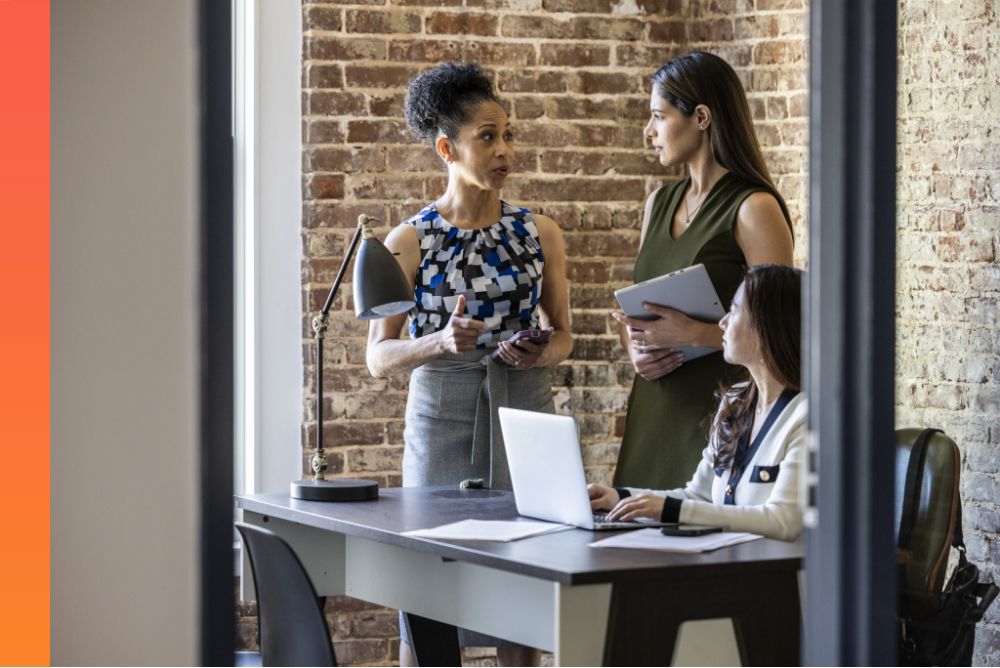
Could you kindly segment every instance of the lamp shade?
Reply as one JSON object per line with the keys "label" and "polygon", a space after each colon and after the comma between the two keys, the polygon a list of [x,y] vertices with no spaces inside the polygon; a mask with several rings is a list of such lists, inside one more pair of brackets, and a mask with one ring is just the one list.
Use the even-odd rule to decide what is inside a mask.
{"label": "lamp shade", "polygon": [[354,303],[357,318],[363,320],[379,319],[404,313],[412,308],[415,304],[413,291],[395,257],[377,238],[369,237],[362,240],[355,259],[353,278]]}

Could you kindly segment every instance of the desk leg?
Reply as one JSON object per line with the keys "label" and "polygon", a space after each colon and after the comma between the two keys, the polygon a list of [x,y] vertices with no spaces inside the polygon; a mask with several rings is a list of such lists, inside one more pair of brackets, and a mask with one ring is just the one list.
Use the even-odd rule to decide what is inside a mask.
{"label": "desk leg", "polygon": [[801,627],[797,576],[794,571],[789,573],[756,574],[741,576],[652,581],[616,585],[613,590],[603,664],[609,666],[665,666],[671,663],[680,626],[684,621],[732,617],[742,664],[746,666],[769,665],[791,666],[799,664]]}
{"label": "desk leg", "polygon": [[457,630],[455,626],[404,612],[403,620],[406,625],[411,643],[411,648],[417,666],[462,666],[461,660]]}
{"label": "desk leg", "polygon": [[612,585],[605,584],[565,586],[557,584],[555,588],[554,652],[555,666],[599,666],[604,652],[605,636],[612,593]]}

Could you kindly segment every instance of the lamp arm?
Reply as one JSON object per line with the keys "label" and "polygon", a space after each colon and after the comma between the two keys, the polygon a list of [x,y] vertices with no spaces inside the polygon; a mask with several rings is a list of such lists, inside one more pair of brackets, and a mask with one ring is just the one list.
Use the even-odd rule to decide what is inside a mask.
{"label": "lamp arm", "polygon": [[326,299],[325,303],[320,312],[321,317],[326,318],[341,284],[347,269],[359,243],[362,235],[363,225],[359,224],[356,229],[342,263],[339,268],[337,275]]}
{"label": "lamp arm", "polygon": [[358,220],[358,224],[350,244],[320,313],[314,318],[312,324],[316,346],[316,452],[311,462],[315,480],[323,480],[327,465],[323,445],[323,351],[325,334],[327,330],[329,311],[351,260],[363,235],[371,235],[369,223],[375,219],[363,214]]}

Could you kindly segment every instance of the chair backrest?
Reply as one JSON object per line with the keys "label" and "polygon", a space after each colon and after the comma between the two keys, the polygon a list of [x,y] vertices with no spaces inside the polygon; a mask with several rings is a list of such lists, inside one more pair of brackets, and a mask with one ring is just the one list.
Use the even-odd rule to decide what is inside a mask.
{"label": "chair backrest", "polygon": [[[925,618],[938,610],[959,508],[959,477],[961,462],[958,446],[943,432],[936,432],[928,437],[922,463],[918,461],[913,492],[911,533],[908,548],[911,557],[901,566],[900,593],[900,614],[917,620]],[[896,468],[895,521],[897,544],[899,540],[904,511],[904,498],[911,451],[923,429],[901,429],[896,431]]]}
{"label": "chair backrest", "polygon": [[287,543],[271,531],[237,521],[236,526],[244,541],[252,568],[257,597],[262,666],[337,666],[327,623],[314,588],[301,562]]}

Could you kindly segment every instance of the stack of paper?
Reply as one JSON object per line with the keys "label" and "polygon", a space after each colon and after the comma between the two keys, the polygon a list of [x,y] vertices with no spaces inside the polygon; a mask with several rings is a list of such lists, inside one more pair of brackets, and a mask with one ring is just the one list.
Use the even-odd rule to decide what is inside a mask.
{"label": "stack of paper", "polygon": [[432,528],[409,531],[402,534],[408,536],[434,539],[453,540],[477,540],[507,542],[531,536],[573,528],[566,525],[546,522],[530,521],[489,521],[469,519]]}
{"label": "stack of paper", "polygon": [[683,553],[702,553],[762,538],[760,535],[740,532],[724,532],[695,536],[664,536],[659,529],[651,528],[619,534],[604,540],[590,543],[590,547],[641,549]]}

